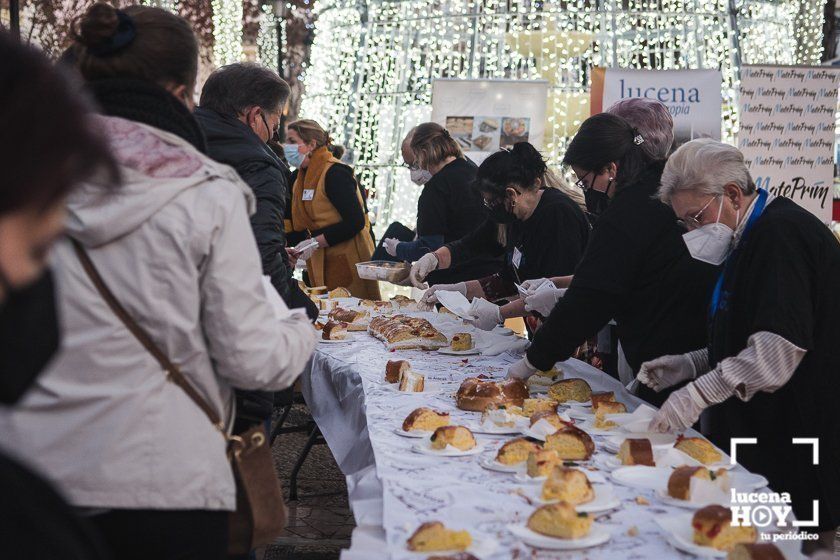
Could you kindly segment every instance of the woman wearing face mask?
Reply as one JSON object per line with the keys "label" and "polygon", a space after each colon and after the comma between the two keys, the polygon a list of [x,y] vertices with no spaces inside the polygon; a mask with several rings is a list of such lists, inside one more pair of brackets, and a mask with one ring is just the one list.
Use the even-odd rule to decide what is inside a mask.
{"label": "woman wearing face mask", "polygon": [[[589,224],[582,209],[584,202],[581,192],[570,188],[552,174],[541,155],[530,143],[522,142],[515,145],[512,150],[499,151],[487,158],[479,168],[474,186],[485,202],[488,219],[481,227],[459,240],[444,246],[433,253],[441,270],[477,256],[505,257],[505,266],[501,272],[487,277],[449,285],[437,284],[424,293],[423,302],[433,303],[437,301],[435,294],[438,290],[458,291],[473,301],[470,313],[476,318],[475,323],[481,329],[490,330],[507,318],[525,316],[524,300],[517,299],[516,285],[527,279],[571,274],[582,256],[589,234]],[[516,299],[501,307],[492,303],[501,299]]]}
{"label": "woman wearing face mask", "polygon": [[305,255],[309,282],[314,286],[324,285],[331,289],[345,286],[354,296],[365,299],[380,299],[378,282],[359,278],[355,264],[371,260],[374,248],[369,221],[364,209],[362,195],[351,168],[333,157],[329,149],[331,144],[329,136],[316,121],[304,119],[290,123],[287,127],[287,143],[283,146],[289,164],[294,167],[291,209],[292,240],[315,239],[318,243],[314,251]]}
{"label": "woman wearing face mask", "polygon": [[[822,532],[840,526],[840,420],[836,412],[838,387],[836,377],[840,356],[836,324],[840,311],[840,247],[830,231],[812,214],[785,197],[775,197],[754,185],[741,154],[736,148],[707,138],[689,142],[676,151],[666,166],[659,195],[689,228],[684,240],[695,260],[724,264],[705,317],[710,324],[708,343],[696,352],[664,357],[644,364],[637,378],[657,391],[690,380],[689,384],[670,395],[650,426],[661,431],[680,431],[695,423],[703,412],[702,429],[721,449],[729,450],[731,437],[757,438],[756,444],[738,446],[738,461],[751,471],[764,474],[775,492],[790,492],[796,516],[801,520],[813,519],[812,500],[819,499],[819,527]],[[792,444],[791,438],[816,437],[819,442],[819,465],[812,460],[812,446]]]}
{"label": "woman wearing face mask", "polygon": [[438,270],[439,264],[433,252],[446,244],[460,239],[480,226],[486,217],[481,196],[471,187],[476,175],[476,166],[465,158],[460,147],[445,128],[435,123],[423,123],[414,130],[410,145],[413,162],[410,167],[413,179],[419,183],[423,181],[423,189],[418,200],[416,241],[399,243],[395,248],[396,255],[404,261],[415,261],[411,271],[410,281],[419,288],[425,280],[429,285],[458,282],[479,278],[498,272],[502,265],[500,258],[480,256],[464,261],[444,270]]}
{"label": "woman wearing face mask", "polygon": [[[69,192],[103,166],[116,174],[104,140],[91,129],[88,120],[91,110],[61,73],[55,70],[41,53],[22,45],[9,34],[0,31],[0,124],[4,132],[0,145],[0,166],[5,174],[0,186],[0,402],[11,411],[35,382],[38,375],[58,350],[60,336],[52,273],[46,267],[50,247],[63,231],[66,214],[64,202]],[[77,515],[52,486],[15,459],[0,452],[0,525],[3,529],[0,557],[54,560],[100,560],[108,557],[89,524]],[[9,453],[21,452],[11,446]]]}
{"label": "woman wearing face mask", "polygon": [[[197,73],[198,43],[187,21],[165,10],[141,5],[120,10],[98,2],[76,23],[78,68],[104,113],[91,119],[112,147],[123,181],[118,187],[111,178],[96,174],[68,197],[67,239],[57,243],[53,254],[64,337],[61,350],[16,409],[0,412],[0,438],[4,447],[17,450],[57,484],[68,498],[100,531],[114,559],[223,559],[227,555],[228,513],[236,508],[236,490],[224,432],[233,414],[233,388],[278,391],[290,386],[303,368],[315,345],[314,329],[302,312],[278,319],[262,285],[260,257],[247,216],[254,205],[251,190],[231,169],[205,156],[204,138],[190,108]],[[107,302],[85,261],[85,254],[122,307],[204,400],[204,411],[147,350]]]}
{"label": "woman wearing face mask", "polygon": [[[534,338],[525,358],[512,365],[507,375],[525,379],[538,370],[548,370],[558,361],[568,359],[582,342],[593,336],[613,318],[617,324],[617,332],[628,363],[635,373],[644,361],[672,352],[665,348],[679,348],[679,352],[691,351],[705,340],[705,323],[702,316],[716,276],[716,267],[691,258],[681,236],[683,232],[670,209],[654,198],[664,165],[641,149],[644,139],[626,120],[612,114],[602,113],[586,119],[570,144],[563,161],[577,174],[579,185],[587,191],[587,205],[591,211],[600,212],[582,259],[567,290]],[[666,398],[642,387],[639,395],[657,405]]]}

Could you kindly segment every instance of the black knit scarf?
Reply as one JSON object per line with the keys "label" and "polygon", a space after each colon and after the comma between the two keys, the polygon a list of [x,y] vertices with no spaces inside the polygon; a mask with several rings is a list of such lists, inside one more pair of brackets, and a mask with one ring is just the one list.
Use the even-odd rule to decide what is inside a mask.
{"label": "black knit scarf", "polygon": [[130,79],[111,78],[91,81],[89,86],[103,113],[110,116],[115,116],[149,125],[176,135],[185,140],[203,153],[207,152],[205,137],[197,121],[185,105],[174,96],[160,86],[145,81]]}

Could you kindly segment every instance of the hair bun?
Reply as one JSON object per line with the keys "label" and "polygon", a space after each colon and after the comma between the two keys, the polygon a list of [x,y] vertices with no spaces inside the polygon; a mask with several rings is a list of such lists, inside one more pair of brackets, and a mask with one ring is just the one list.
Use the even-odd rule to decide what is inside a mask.
{"label": "hair bun", "polygon": [[78,24],[77,40],[85,46],[89,48],[97,48],[102,46],[110,41],[118,31],[119,23],[119,18],[116,10],[113,6],[99,2],[89,8],[87,12],[81,18]]}
{"label": "hair bun", "polygon": [[538,176],[543,174],[547,168],[546,163],[542,155],[533,145],[525,141],[514,143],[511,153],[519,160],[520,164],[537,172]]}

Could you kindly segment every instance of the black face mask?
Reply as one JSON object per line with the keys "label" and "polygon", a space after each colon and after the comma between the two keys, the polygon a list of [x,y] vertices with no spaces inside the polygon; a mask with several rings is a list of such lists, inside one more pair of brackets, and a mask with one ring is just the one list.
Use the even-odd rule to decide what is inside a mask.
{"label": "black face mask", "polygon": [[606,191],[599,191],[591,187],[585,190],[584,193],[586,207],[590,214],[597,216],[601,214],[605,210],[609,203],[609,196],[608,194],[612,184],[612,179],[610,179]]}
{"label": "black face mask", "polygon": [[23,288],[13,288],[0,271],[0,283],[5,291],[6,299],[0,306],[0,403],[9,405],[17,402],[31,386],[39,374],[58,350],[60,337],[52,273],[48,269],[37,281]]}

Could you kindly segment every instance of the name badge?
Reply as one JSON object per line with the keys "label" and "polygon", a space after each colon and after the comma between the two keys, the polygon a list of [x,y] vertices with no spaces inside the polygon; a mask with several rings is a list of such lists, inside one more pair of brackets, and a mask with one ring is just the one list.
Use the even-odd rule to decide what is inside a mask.
{"label": "name badge", "polygon": [[523,256],[521,252],[518,248],[514,247],[513,253],[512,256],[512,262],[514,266],[518,269],[520,267],[522,256]]}
{"label": "name badge", "polygon": [[314,196],[314,189],[305,189],[304,191],[303,189],[302,200],[305,201],[309,201],[313,200]]}

